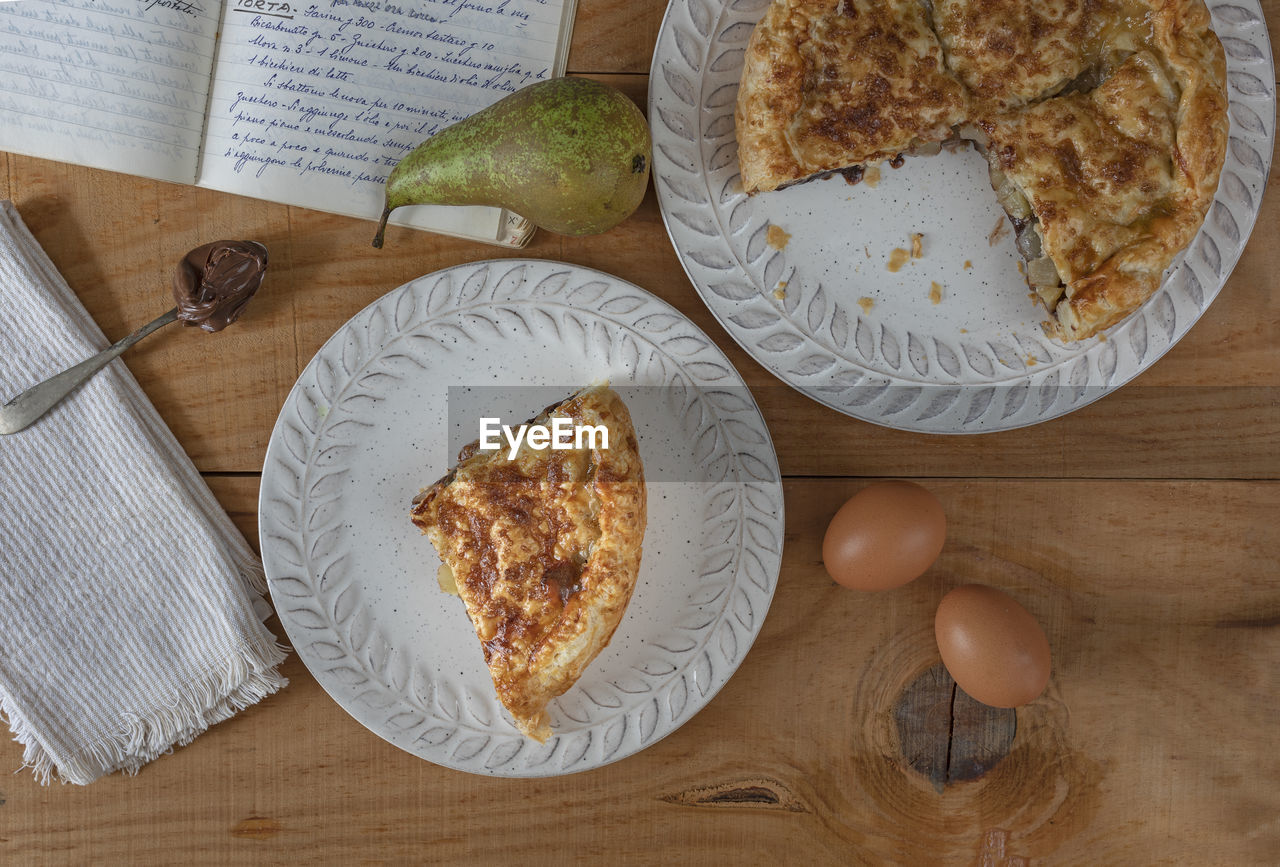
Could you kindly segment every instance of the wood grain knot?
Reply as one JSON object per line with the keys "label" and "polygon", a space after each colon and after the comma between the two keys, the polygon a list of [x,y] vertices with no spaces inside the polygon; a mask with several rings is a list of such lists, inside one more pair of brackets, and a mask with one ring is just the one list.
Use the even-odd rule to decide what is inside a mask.
{"label": "wood grain knot", "polygon": [[237,823],[231,830],[232,836],[238,838],[263,840],[271,838],[280,832],[283,828],[282,824],[276,820],[265,817],[251,816]]}
{"label": "wood grain knot", "polygon": [[679,793],[661,796],[663,801],[684,806],[726,808],[752,808],[793,812],[810,812],[805,804],[786,786],[776,779],[761,777],[748,780],[726,782],[687,789]]}
{"label": "wood grain knot", "polygon": [[976,701],[959,689],[943,665],[937,663],[905,688],[893,710],[902,752],[909,766],[927,778],[939,792],[948,785],[979,778],[996,766],[1010,752],[1016,732],[1016,712],[1012,709],[993,708]]}

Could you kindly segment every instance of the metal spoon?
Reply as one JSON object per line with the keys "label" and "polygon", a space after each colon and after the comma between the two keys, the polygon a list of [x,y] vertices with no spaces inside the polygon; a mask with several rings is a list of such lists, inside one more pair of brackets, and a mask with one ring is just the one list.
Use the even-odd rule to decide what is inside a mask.
{"label": "metal spoon", "polygon": [[225,240],[202,245],[187,253],[180,262],[174,275],[172,289],[177,306],[96,355],[26,390],[0,408],[0,435],[12,434],[27,428],[98,371],[140,340],[160,328],[179,319],[210,332],[219,331],[234,322],[261,284],[268,262],[267,248],[258,242]]}
{"label": "metal spoon", "polygon": [[140,340],[162,327],[177,320],[179,310],[175,307],[97,354],[27,389],[0,408],[0,435],[13,434],[31,425],[97,372]]}

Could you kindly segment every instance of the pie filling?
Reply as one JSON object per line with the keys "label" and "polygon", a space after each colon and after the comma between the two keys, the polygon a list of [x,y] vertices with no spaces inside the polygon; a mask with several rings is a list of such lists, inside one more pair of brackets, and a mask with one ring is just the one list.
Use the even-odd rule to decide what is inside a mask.
{"label": "pie filling", "polygon": [[1030,287],[1050,311],[1054,309],[1065,291],[1062,279],[1051,257],[1044,252],[1040,224],[1027,198],[1021,189],[991,160],[989,164],[989,176],[998,201],[1008,216],[1014,230],[1016,248],[1026,262],[1026,278]]}
{"label": "pie filling", "polygon": [[[876,163],[861,163],[835,169],[820,171],[799,179],[780,184],[776,189],[780,190],[818,180],[825,180],[837,175],[842,176],[849,185],[856,185],[863,180],[867,168]],[[937,154],[945,147],[952,146],[960,141],[953,136],[942,141],[916,139],[904,150],[886,161],[892,168],[897,169],[903,167],[906,156],[932,156]]]}
{"label": "pie filling", "polygon": [[1044,249],[1040,225],[1029,200],[1024,192],[1000,167],[988,148],[988,139],[982,129],[972,124],[965,124],[958,128],[956,136],[943,144],[954,142],[972,146],[987,158],[990,182],[998,203],[1005,212],[1014,231],[1016,249],[1026,262],[1025,274],[1028,284],[1051,313],[1065,292],[1065,287],[1057,267]]}

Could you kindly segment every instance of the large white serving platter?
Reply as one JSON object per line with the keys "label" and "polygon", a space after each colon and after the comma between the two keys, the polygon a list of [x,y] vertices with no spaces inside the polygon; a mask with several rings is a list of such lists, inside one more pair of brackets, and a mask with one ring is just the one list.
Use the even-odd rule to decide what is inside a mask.
{"label": "large white serving platter", "polygon": [[[970,150],[908,160],[897,171],[884,165],[878,185],[849,185],[839,176],[749,198],[743,193],[738,174],[733,112],[745,47],[769,0],[671,0],[659,35],[650,75],[649,113],[653,132],[655,182],[666,226],[689,278],[720,323],[761,364],[799,391],[848,415],[897,429],[950,434],[989,432],[1040,423],[1082,407],[1136,377],[1183,337],[1220,291],[1242,251],[1256,219],[1271,162],[1275,120],[1275,81],[1266,26],[1257,0],[1209,0],[1214,24],[1227,54],[1231,136],[1221,183],[1202,230],[1171,268],[1161,289],[1134,314],[1099,337],[1068,345],[1046,337],[1041,328],[1044,310],[1030,300],[1010,235],[991,244],[990,235],[1005,219],[992,194],[983,157]],[[923,234],[924,254],[895,273],[886,266],[894,248],[908,249],[911,233]],[[937,304],[929,296],[934,282],[941,288]]]}

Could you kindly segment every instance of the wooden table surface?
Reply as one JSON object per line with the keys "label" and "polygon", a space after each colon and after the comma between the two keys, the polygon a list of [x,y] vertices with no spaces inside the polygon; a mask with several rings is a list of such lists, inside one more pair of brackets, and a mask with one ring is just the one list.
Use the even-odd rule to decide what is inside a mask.
{"label": "wooden table surface", "polygon": [[[776,594],[759,638],[736,674],[708,706],[671,735],[639,754],[591,772],[533,782],[485,778],[438,767],[390,746],[345,714],[292,655],[284,666],[290,686],[129,777],[117,774],[88,786],[39,786],[28,772],[0,776],[0,863],[312,862],[645,863],[1275,863],[1280,857],[1280,364],[1280,200],[1275,165],[1252,241],[1216,302],[1173,350],[1130,385],[1079,412],[1025,430],[975,436],[938,437],[897,432],[845,417],[787,389],[743,352],[708,313],[679,266],[652,192],[632,219],[603,236],[573,239],[542,232],[521,252],[394,229],[384,250],[370,248],[371,223],[3,153],[0,186],[112,340],[165,309],[169,268],[184,251],[217,237],[258,238],[273,252],[270,276],[242,323],[210,340],[172,332],[139,345],[126,362],[248,539],[256,546],[256,499],[265,449],[276,416],[297,375],[329,335],[372,300],[414,277],[457,263],[514,255],[560,260],[609,271],[673,303],[719,343],[753,389],[774,437],[786,492],[786,542]],[[1010,720],[967,703],[939,678],[931,618],[942,593],[967,581],[994,584],[1017,596],[1044,624],[1055,658],[1048,691]],[[951,525],[942,558],[920,581],[871,596],[836,587],[821,566],[821,537],[833,511],[853,493],[879,477],[914,478],[939,495]],[[643,106],[662,4],[581,0],[568,69],[618,85]],[[2,740],[0,767],[19,767],[21,747]],[[1275,52],[1280,0],[1264,0]]]}

